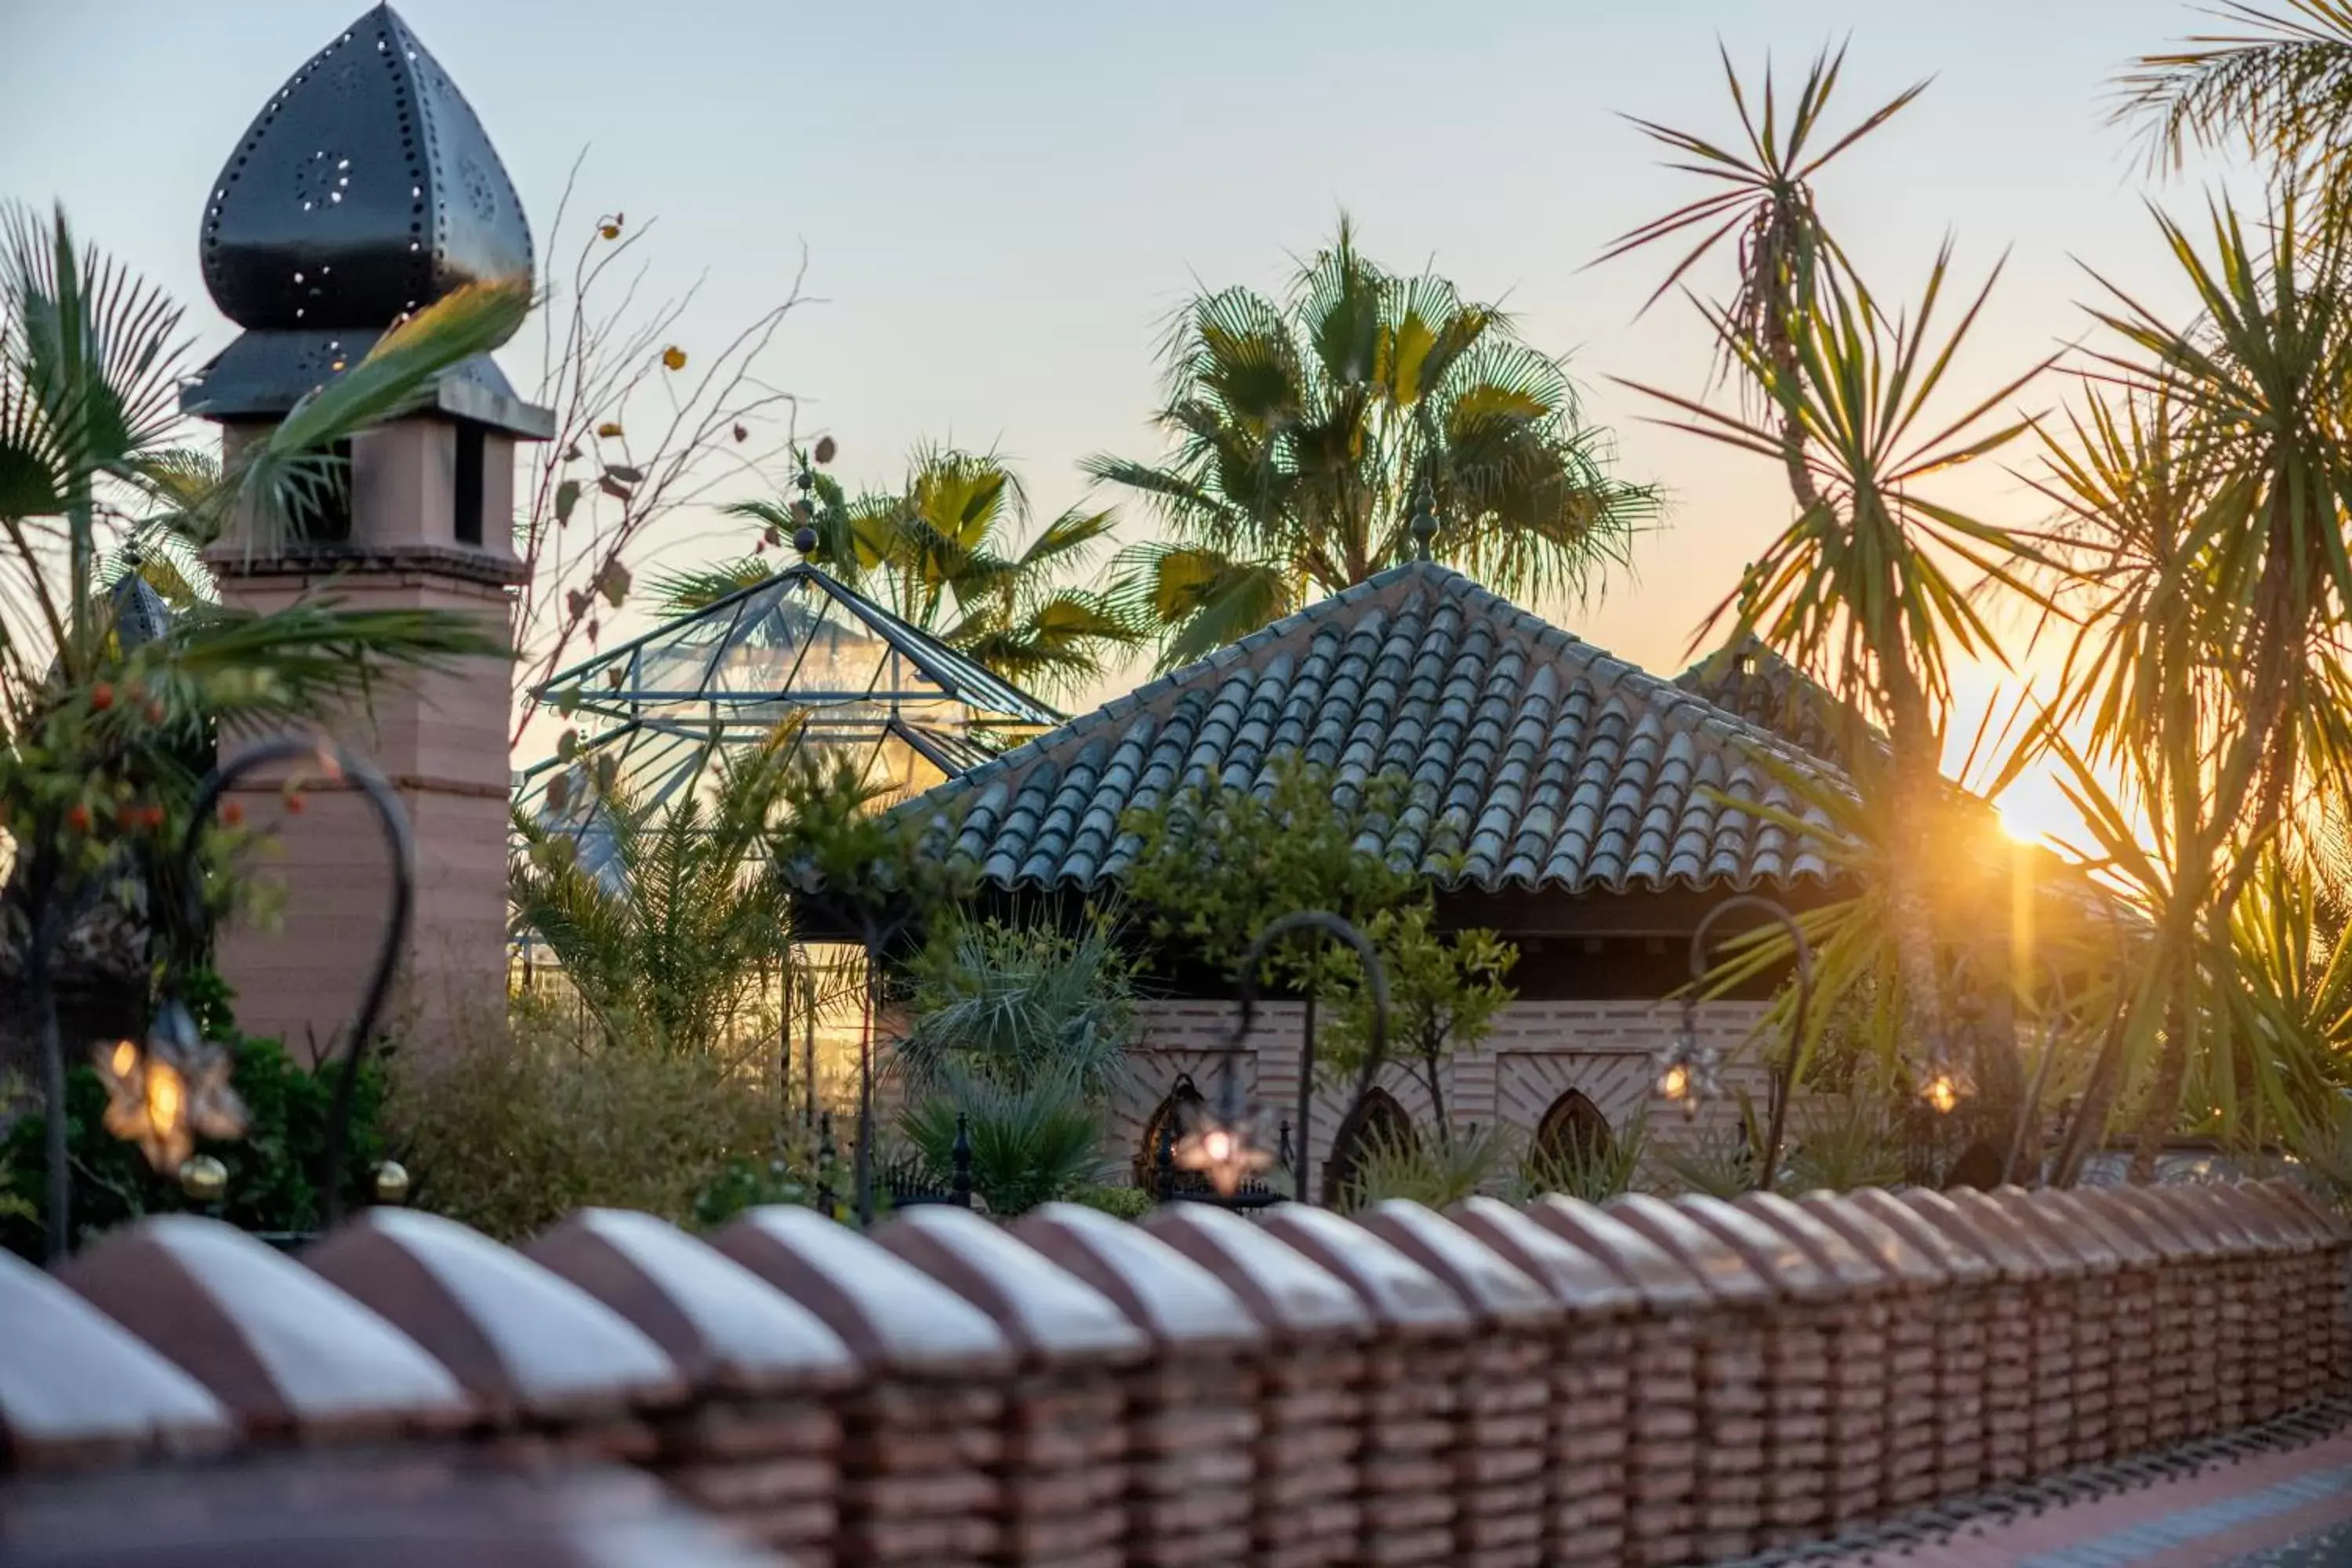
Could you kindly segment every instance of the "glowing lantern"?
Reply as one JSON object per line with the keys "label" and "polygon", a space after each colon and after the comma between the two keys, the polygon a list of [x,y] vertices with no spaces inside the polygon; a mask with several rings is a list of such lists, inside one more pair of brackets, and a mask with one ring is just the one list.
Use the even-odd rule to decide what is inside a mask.
{"label": "glowing lantern", "polygon": [[95,1051],[96,1067],[110,1096],[103,1124],[113,1137],[138,1143],[152,1168],[162,1173],[176,1173],[190,1158],[196,1137],[225,1141],[244,1135],[247,1113],[230,1084],[231,1062],[226,1050],[202,1038],[184,1005],[171,1000],[158,1011],[143,1047],[127,1039]]}

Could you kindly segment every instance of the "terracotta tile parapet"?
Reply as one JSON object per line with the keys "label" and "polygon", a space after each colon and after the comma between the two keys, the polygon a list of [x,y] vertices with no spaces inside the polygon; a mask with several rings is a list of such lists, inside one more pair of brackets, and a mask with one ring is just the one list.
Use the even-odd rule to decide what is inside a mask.
{"label": "terracotta tile parapet", "polygon": [[2315,1237],[2322,1246],[2352,1246],[2352,1222],[2332,1208],[2301,1182],[2275,1179],[2256,1184],[2256,1189],[2282,1208],[2303,1215]]}
{"label": "terracotta tile parapet", "polygon": [[1449,1218],[1545,1289],[1575,1318],[1612,1319],[1629,1317],[1642,1310],[1642,1296],[1599,1258],[1521,1210],[1496,1198],[1474,1195],[1446,1210]]}
{"label": "terracotta tile parapet", "polygon": [[1150,1346],[1146,1337],[1110,1300],[983,1217],[959,1206],[917,1205],[902,1211],[878,1230],[875,1240],[886,1251],[916,1267],[985,1312],[1026,1362],[1060,1367],[1131,1364],[1143,1359]]}
{"label": "terracotta tile parapet", "polygon": [[1708,1303],[1713,1296],[1700,1276],[1673,1253],[1612,1214],[1581,1200],[1555,1194],[1537,1198],[1525,1211],[1531,1217],[1612,1270],[1618,1279],[1638,1295],[1651,1315],[1685,1314]]}
{"label": "terracotta tile parapet", "polygon": [[201,1383],[250,1429],[271,1436],[340,1438],[458,1427],[472,1417],[475,1406],[448,1371],[383,1318],[260,1241],[218,1221],[179,1215],[150,1218],[113,1234],[72,1259],[58,1272],[60,1279]]}
{"label": "terracotta tile parapet", "polygon": [[2137,1203],[2169,1215],[2180,1231],[2198,1247],[2200,1258],[2215,1264],[2254,1251],[2253,1237],[2243,1232],[2231,1218],[2201,1196],[2206,1189],[2179,1186],[2146,1186],[2130,1189]]}
{"label": "terracotta tile parapet", "polygon": [[[1646,1194],[1628,1194],[1611,1199],[1604,1210],[1665,1249],[1698,1277],[1714,1300],[1735,1305],[1762,1305],[1781,1293],[1783,1287],[1767,1277],[1714,1226],[1702,1222],[1693,1211]],[[1752,1237],[1761,1236],[1766,1246],[1783,1245],[1771,1240],[1769,1232],[1748,1222],[1737,1225]],[[1793,1267],[1813,1282],[1814,1271],[1795,1253]]]}
{"label": "terracotta tile parapet", "polygon": [[156,1450],[175,1454],[208,1452],[227,1446],[236,1431],[227,1411],[194,1379],[86,1300],[31,1265],[0,1251],[0,1470],[99,1464]]}
{"label": "terracotta tile parapet", "polygon": [[1835,1281],[1791,1236],[1761,1216],[1715,1197],[1700,1194],[1685,1194],[1674,1200],[1672,1206],[1692,1219],[1735,1252],[1778,1298],[1793,1301],[1816,1302],[1832,1300],[1841,1293]]}
{"label": "terracotta tile parapet", "polygon": [[1876,1268],[1892,1289],[1927,1290],[1951,1283],[1955,1277],[1944,1253],[1918,1233],[1907,1210],[1893,1219],[1878,1206],[1857,1201],[1862,1194],[1840,1194],[1820,1192],[1804,1194],[1795,1204],[1799,1211],[1843,1237]]}
{"label": "terracotta tile parapet", "polygon": [[1755,1192],[1740,1195],[1732,1207],[1766,1224],[1801,1249],[1814,1268],[1823,1276],[1836,1295],[1864,1298],[1884,1295],[1897,1288],[1901,1279],[1843,1231],[1828,1224],[1817,1211],[1777,1194]]}
{"label": "terracotta tile parapet", "polygon": [[654,1342],[623,1318],[572,1284],[456,1221],[414,1209],[371,1208],[307,1248],[300,1260],[317,1274],[392,1322],[441,1361],[493,1418],[620,1415],[644,1403],[676,1403],[687,1391],[679,1372]]}
{"label": "terracotta tile parapet", "polygon": [[2255,1184],[2234,1184],[2218,1188],[2221,1199],[2261,1247],[2277,1256],[2304,1255],[2317,1249],[2320,1240],[2307,1226],[2281,1207],[2272,1194]]}
{"label": "terracotta tile parapet", "polygon": [[1208,1269],[1144,1228],[1077,1204],[1054,1203],[1033,1211],[1015,1223],[1012,1233],[1044,1257],[1103,1294],[1139,1330],[1162,1348],[1189,1351],[1243,1350],[1265,1343],[1267,1332],[1232,1289]]}
{"label": "terracotta tile parapet", "polygon": [[2160,1265],[2171,1265],[2193,1260],[2202,1255],[2171,1215],[2161,1208],[2143,1205],[2129,1199],[2128,1189],[2103,1187],[2064,1189],[2063,1194],[2078,1206],[2102,1216],[2113,1229],[2128,1235]]}
{"label": "terracotta tile parapet", "polygon": [[1944,1193],[1914,1188],[1896,1194],[1899,1202],[1958,1248],[1971,1252],[2000,1279],[2013,1281],[2032,1280],[2042,1277],[2034,1254],[2008,1226],[1994,1227],[1984,1223],[1984,1215],[1973,1207],[1964,1208]]}
{"label": "terracotta tile parapet", "polygon": [[1949,1275],[1953,1284],[1977,1284],[1999,1278],[2000,1265],[1969,1237],[1937,1222],[1921,1206],[1909,1202],[1910,1194],[1872,1188],[1845,1194],[1843,1201],[1886,1225],[1917,1247]]}
{"label": "terracotta tile parapet", "polygon": [[1445,1283],[1480,1321],[1501,1325],[1537,1327],[1557,1323],[1564,1314],[1557,1296],[1468,1229],[1423,1205],[1404,1200],[1386,1200],[1359,1216],[1363,1226]]}
{"label": "terracotta tile parapet", "polygon": [[2062,1252],[2073,1264],[2072,1274],[2111,1275],[2122,1267],[2125,1258],[2105,1226],[2012,1184],[1978,1195],[2036,1245],[2044,1259]]}
{"label": "terracotta tile parapet", "polygon": [[1234,1292],[1276,1343],[1334,1338],[1357,1341],[1371,1334],[1374,1319],[1353,1289],[1308,1258],[1248,1220],[1209,1205],[1177,1203],[1156,1207],[1142,1222],[1147,1231],[1202,1265]]}
{"label": "terracotta tile parapet", "polygon": [[2045,1189],[2027,1194],[2032,1209],[2053,1216],[2073,1237],[2095,1237],[2115,1255],[2118,1268],[2138,1270],[2158,1267],[2168,1256],[2148,1239],[2141,1230],[2105,1206],[2089,1202],[2085,1191]]}
{"label": "terracotta tile parapet", "polygon": [[1355,1290],[1376,1321],[1392,1333],[1458,1335],[1471,1325],[1471,1309],[1437,1276],[1357,1222],[1321,1208],[1292,1204],[1269,1209],[1261,1224],[1266,1233],[1294,1247]]}
{"label": "terracotta tile parapet", "polygon": [[2136,1216],[2145,1229],[2158,1231],[2169,1242],[2175,1259],[2183,1262],[2210,1262],[2220,1254],[2220,1243],[2203,1216],[2177,1205],[2165,1193],[2151,1187],[2126,1185],[2084,1190],[2096,1194],[2115,1210]]}
{"label": "terracotta tile parapet", "polygon": [[941,1284],[855,1231],[809,1209],[778,1205],[750,1210],[719,1233],[714,1243],[719,1250],[812,1312],[828,1326],[867,1370],[920,1378],[1005,1373],[1014,1366],[1014,1349],[988,1316]]}
{"label": "terracotta tile parapet", "polygon": [[2029,1223],[2019,1210],[1992,1193],[1959,1186],[1942,1195],[1976,1221],[1986,1233],[2004,1237],[2029,1259],[2032,1271],[2040,1278],[2072,1279],[2091,1270],[2089,1260],[2050,1233],[2046,1226]]}
{"label": "terracotta tile parapet", "polygon": [[2276,1250],[2259,1225],[2240,1208],[2232,1188],[2210,1184],[2187,1184],[2176,1186],[2161,1186],[2152,1189],[2161,1200],[2186,1215],[2210,1235],[2221,1253],[2234,1258],[2264,1256]]}
{"label": "terracotta tile parapet", "polygon": [[581,1210],[525,1248],[526,1256],[603,1302],[650,1338],[697,1388],[739,1394],[773,1394],[827,1390],[844,1385],[856,1376],[856,1363],[840,1336],[807,1310],[718,1251],[657,1216],[612,1209]]}

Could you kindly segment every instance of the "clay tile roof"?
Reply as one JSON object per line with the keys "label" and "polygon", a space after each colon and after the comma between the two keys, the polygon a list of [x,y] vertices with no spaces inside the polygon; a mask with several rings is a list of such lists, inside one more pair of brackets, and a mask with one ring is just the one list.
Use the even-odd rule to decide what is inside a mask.
{"label": "clay tile roof", "polygon": [[1332,773],[1340,798],[1391,772],[1410,781],[1408,805],[1380,827],[1387,858],[1482,890],[1645,891],[1822,883],[1832,875],[1818,847],[1722,802],[1723,795],[1799,814],[1798,804],[1759,760],[1835,778],[1835,770],[1763,728],[1573,637],[1441,566],[1415,563],[1386,572],[1261,629],[1192,666],[1139,688],[922,795],[901,809],[930,813],[987,882],[1002,889],[1087,889],[1119,879],[1137,846],[1118,826],[1122,815],[1193,784],[1264,784],[1274,759],[1295,753]]}

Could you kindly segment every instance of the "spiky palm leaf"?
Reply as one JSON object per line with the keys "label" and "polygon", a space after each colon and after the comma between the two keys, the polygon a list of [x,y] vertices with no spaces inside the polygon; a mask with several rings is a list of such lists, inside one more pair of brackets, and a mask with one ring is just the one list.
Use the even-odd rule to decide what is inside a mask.
{"label": "spiky palm leaf", "polygon": [[774,826],[793,778],[798,719],[781,724],[758,746],[732,750],[714,758],[710,786],[658,809],[635,800],[624,784],[602,791],[593,805],[613,856],[609,866],[583,867],[568,828],[518,811],[513,825],[520,845],[509,871],[516,927],[536,934],[553,951],[567,978],[601,1021],[610,1043],[647,1045],[677,1053],[709,1052],[728,1046],[748,1002],[789,949],[788,922],[775,885],[754,853]]}
{"label": "spiky palm leaf", "polygon": [[2342,0],[2290,0],[2275,10],[2231,1],[2213,14],[2242,25],[2243,31],[2192,35],[2175,48],[2140,56],[2121,76],[2115,120],[2141,122],[2147,132],[2151,162],[2178,168],[2190,148],[2242,149],[2270,160],[2290,184],[2305,176],[2341,190],[2352,148],[2352,6]]}
{"label": "spiky palm leaf", "polygon": [[[1743,369],[1802,433],[1799,454],[1815,500],[1772,542],[1709,617],[1709,632],[1730,621],[1732,637],[1755,635],[1845,698],[1887,709],[1906,677],[1938,713],[1949,700],[1951,658],[1999,657],[1999,643],[1952,565],[1958,562],[2030,601],[2042,596],[2022,574],[2039,552],[2027,538],[1931,499],[1921,483],[2000,448],[2032,428],[2026,418],[1995,416],[2045,365],[2038,364],[1948,418],[1934,413],[1946,374],[1997,280],[1997,268],[1939,338],[1935,320],[1951,269],[1948,247],[1932,266],[1915,321],[1882,310],[1861,282],[1838,274],[1822,279],[1820,306],[1790,322],[1791,365],[1784,366],[1729,315],[1709,309],[1707,316]],[[1780,429],[1686,396],[1631,383],[1678,412],[1670,424],[1734,447],[1779,460],[1787,455]]]}
{"label": "spiky palm leaf", "polygon": [[[808,560],[1008,679],[1053,690],[1073,689],[1103,673],[1111,657],[1141,639],[1115,604],[1067,584],[1117,524],[1114,512],[1073,508],[1054,520],[1016,550],[1013,542],[1026,516],[1026,500],[1016,478],[996,456],[928,446],[917,448],[900,489],[850,497],[820,475],[810,495],[797,501],[757,500],[729,507],[729,513],[760,524],[772,542],[807,527],[817,536]],[[711,568],[674,574],[656,585],[673,609],[695,609],[767,576],[767,567],[758,556]]]}
{"label": "spiky palm leaf", "polygon": [[1776,331],[1773,318],[1809,300],[1814,278],[1843,258],[1815,204],[1813,183],[1825,166],[1883,125],[1926,89],[1925,80],[1904,90],[1842,133],[1832,136],[1822,123],[1844,67],[1843,47],[1816,56],[1784,120],[1778,82],[1768,68],[1755,110],[1727,50],[1719,47],[1722,67],[1739,124],[1741,146],[1727,147],[1709,139],[1636,117],[1632,122],[1678,157],[1670,166],[1709,182],[1707,194],[1627,232],[1610,243],[1598,259],[1606,261],[1663,243],[1692,239],[1692,247],[1667,272],[1644,306],[1670,292],[1728,238],[1737,246],[1738,279],[1726,315],[1746,339],[1769,345]]}
{"label": "spiky palm leaf", "polygon": [[[2352,760],[2352,670],[2343,648],[2352,620],[2352,563],[2345,545],[2352,459],[2352,299],[2343,289],[2347,244],[2340,226],[2287,188],[2274,194],[2257,245],[2227,202],[2214,205],[2206,244],[2159,214],[2159,230],[2199,308],[2187,325],[2175,325],[2118,289],[2095,315],[2116,344],[2098,354],[2100,381],[2116,385],[2053,437],[2048,489],[2067,509],[2064,590],[2077,600],[2084,624],[2064,668],[2060,718],[2088,725],[2084,751],[2120,775],[2123,798],[2099,818],[2106,835],[2139,834],[2148,847],[2115,850],[2160,906],[2159,979],[2135,1026],[2163,1044],[2145,1092],[2135,1169],[2149,1169],[2182,1104],[2235,1110],[2235,1047],[2211,1000],[2214,980],[2239,965],[2232,942],[2245,917],[2240,907],[2273,857],[2296,855]],[[2084,769],[2077,791],[2097,795]]]}

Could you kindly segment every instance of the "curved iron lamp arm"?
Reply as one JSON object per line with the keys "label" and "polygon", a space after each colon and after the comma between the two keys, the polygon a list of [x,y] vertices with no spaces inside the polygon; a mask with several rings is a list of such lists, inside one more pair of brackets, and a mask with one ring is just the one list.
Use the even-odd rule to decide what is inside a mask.
{"label": "curved iron lamp arm", "polygon": [[[1329,911],[1305,910],[1280,916],[1262,929],[1243,959],[1239,976],[1240,1011],[1234,1038],[1236,1047],[1246,1038],[1254,1019],[1259,966],[1272,940],[1294,931],[1314,930],[1345,942],[1354,949],[1364,966],[1373,1005],[1369,1050],[1350,1104],[1340,1123],[1343,1130],[1353,1124],[1385,1059],[1390,1005],[1385,972],[1370,940],[1354,924]],[[1294,1193],[1297,1202],[1309,1203],[1310,1127],[1314,1085],[1315,1042],[1310,1033],[1303,1038],[1297,1105],[1297,1150]]]}
{"label": "curved iron lamp arm", "polygon": [[1790,910],[1772,900],[1753,894],[1740,894],[1717,904],[1701,920],[1691,939],[1690,960],[1692,988],[1685,1003],[1686,1016],[1695,1012],[1696,988],[1706,973],[1707,939],[1717,921],[1727,913],[1746,908],[1780,924],[1790,934],[1796,956],[1799,990],[1785,1062],[1774,1068],[1767,1140],[1759,1183],[1759,1190],[1770,1192],[1776,1179],[1785,1131],[1789,1100],[1792,1098],[1795,1056],[1803,1037],[1812,981],[1811,947],[1800,923]]}
{"label": "curved iron lamp arm", "polygon": [[375,812],[393,866],[393,895],[373,968],[352,1027],[341,1070],[331,1094],[320,1175],[321,1226],[333,1226],[342,1215],[340,1184],[345,1141],[360,1068],[394,980],[413,914],[415,852],[410,826],[390,784],[370,762],[330,740],[285,737],[257,744],[210,773],[198,789],[180,854],[191,907],[191,930],[202,929],[205,918],[200,862],[205,826],[229,786],[258,769],[292,762],[316,762],[356,786]]}

